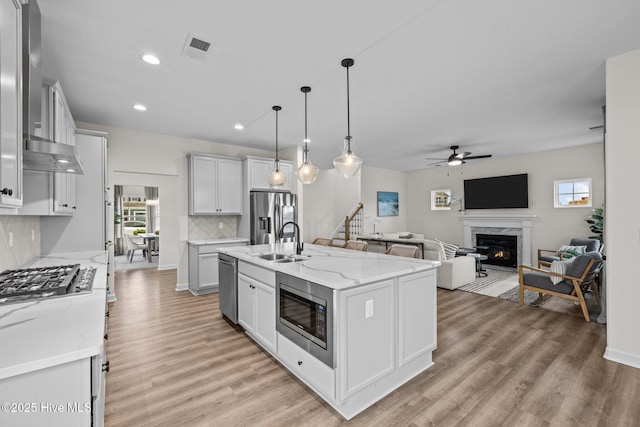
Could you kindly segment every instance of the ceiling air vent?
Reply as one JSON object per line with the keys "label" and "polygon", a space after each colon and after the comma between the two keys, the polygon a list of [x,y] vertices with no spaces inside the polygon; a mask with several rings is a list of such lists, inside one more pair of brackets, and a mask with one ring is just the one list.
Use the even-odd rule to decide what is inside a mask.
{"label": "ceiling air vent", "polygon": [[208,52],[209,48],[211,47],[211,43],[204,40],[191,34],[188,34],[182,53],[182,54],[191,58],[200,60],[204,61]]}

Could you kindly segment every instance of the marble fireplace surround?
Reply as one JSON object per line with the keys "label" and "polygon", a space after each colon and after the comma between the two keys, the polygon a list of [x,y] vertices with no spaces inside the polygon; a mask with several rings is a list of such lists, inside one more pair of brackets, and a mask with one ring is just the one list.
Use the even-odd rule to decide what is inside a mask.
{"label": "marble fireplace surround", "polygon": [[475,246],[476,238],[476,234],[492,234],[517,236],[518,264],[533,265],[532,260],[532,232],[533,222],[537,215],[482,215],[466,214],[460,216],[464,229],[463,235],[464,239],[463,245],[467,248],[471,248]]}

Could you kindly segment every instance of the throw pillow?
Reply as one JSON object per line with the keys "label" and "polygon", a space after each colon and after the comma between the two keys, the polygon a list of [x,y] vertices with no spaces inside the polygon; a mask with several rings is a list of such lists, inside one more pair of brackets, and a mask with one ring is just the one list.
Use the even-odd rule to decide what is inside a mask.
{"label": "throw pillow", "polygon": [[[551,263],[550,270],[551,272],[565,275],[570,265],[573,261],[571,258],[570,260],[558,261],[554,261]],[[550,275],[550,278],[554,286],[555,285],[565,280],[563,277],[558,276]]]}
{"label": "throw pillow", "polygon": [[455,258],[455,257],[456,252],[459,248],[460,247],[454,244],[447,243],[437,240],[439,239],[433,239],[436,241],[441,243],[443,247],[445,254],[445,258],[448,260]]}
{"label": "throw pillow", "polygon": [[563,245],[558,251],[558,256],[560,256],[564,259],[572,258],[585,253],[587,246],[579,246]]}

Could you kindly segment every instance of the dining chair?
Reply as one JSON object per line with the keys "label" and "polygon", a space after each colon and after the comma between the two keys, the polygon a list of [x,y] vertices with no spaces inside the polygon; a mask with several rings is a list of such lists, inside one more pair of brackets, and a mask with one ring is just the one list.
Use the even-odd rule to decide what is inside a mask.
{"label": "dining chair", "polygon": [[317,237],[319,238],[314,239],[313,244],[327,246],[331,246],[333,241],[333,239],[331,238]]}
{"label": "dining chair", "polygon": [[368,243],[363,241],[353,240],[349,240],[345,243],[344,248],[347,249],[363,251],[367,251],[368,245]]}
{"label": "dining chair", "polygon": [[127,258],[131,264],[135,250],[141,249],[143,254],[143,258],[146,257],[147,245],[142,242],[138,243],[133,240],[133,236],[129,235],[130,234],[125,234],[125,238],[128,250],[127,254]]}
{"label": "dining chair", "polygon": [[420,248],[413,245],[393,244],[390,248],[385,251],[385,254],[400,256],[415,258],[420,258]]}

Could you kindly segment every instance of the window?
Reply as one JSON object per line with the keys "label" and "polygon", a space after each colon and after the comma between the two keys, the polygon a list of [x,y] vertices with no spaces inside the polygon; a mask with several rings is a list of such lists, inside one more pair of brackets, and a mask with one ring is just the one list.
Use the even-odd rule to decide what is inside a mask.
{"label": "window", "polygon": [[554,207],[557,208],[584,207],[592,207],[592,200],[591,187],[592,182],[591,178],[583,178],[581,179],[559,180],[554,181]]}

